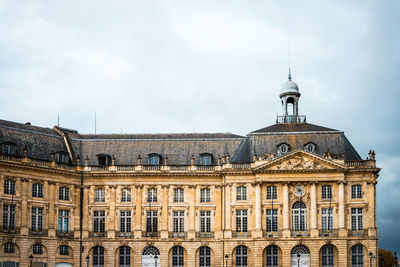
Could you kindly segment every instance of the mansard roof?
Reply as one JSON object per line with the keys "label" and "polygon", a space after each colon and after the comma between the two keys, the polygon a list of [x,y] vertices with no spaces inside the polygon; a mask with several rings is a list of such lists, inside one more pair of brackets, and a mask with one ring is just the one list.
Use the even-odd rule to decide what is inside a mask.
{"label": "mansard roof", "polygon": [[266,127],[252,132],[249,134],[270,133],[279,133],[310,132],[340,132],[340,131],[333,129],[328,128],[321,126],[308,123],[277,123]]}

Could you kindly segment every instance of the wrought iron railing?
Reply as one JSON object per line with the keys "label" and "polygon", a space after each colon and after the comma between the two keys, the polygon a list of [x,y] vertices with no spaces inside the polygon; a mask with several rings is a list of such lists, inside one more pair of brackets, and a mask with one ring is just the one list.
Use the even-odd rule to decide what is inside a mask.
{"label": "wrought iron railing", "polygon": [[276,123],[305,123],[306,121],[306,116],[304,115],[287,115],[285,116],[277,116]]}

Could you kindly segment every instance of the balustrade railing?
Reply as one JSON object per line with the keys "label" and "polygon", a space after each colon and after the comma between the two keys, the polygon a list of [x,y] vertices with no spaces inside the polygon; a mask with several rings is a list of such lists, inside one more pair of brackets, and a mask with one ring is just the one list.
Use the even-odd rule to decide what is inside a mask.
{"label": "balustrade railing", "polygon": [[196,238],[214,238],[214,232],[196,232]]}

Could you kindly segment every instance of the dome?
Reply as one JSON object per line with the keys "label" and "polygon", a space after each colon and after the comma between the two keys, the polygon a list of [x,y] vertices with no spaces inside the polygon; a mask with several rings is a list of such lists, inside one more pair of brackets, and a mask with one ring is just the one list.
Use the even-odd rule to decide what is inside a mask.
{"label": "dome", "polygon": [[298,94],[299,90],[298,85],[294,82],[290,80],[287,81],[287,82],[283,84],[281,92],[283,93],[290,92],[297,92]]}

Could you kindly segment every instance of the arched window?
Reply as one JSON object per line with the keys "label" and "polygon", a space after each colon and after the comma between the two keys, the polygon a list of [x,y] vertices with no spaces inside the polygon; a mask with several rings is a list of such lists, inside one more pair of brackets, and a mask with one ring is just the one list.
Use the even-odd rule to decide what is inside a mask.
{"label": "arched window", "polygon": [[211,193],[209,188],[202,188],[200,191],[200,202],[204,203],[211,202]]}
{"label": "arched window", "polygon": [[306,231],[307,229],[307,208],[305,204],[303,202],[299,201],[299,202],[294,203],[292,207],[292,227],[293,231]]}
{"label": "arched window", "polygon": [[316,145],[313,143],[310,142],[305,145],[304,146],[304,150],[310,153],[314,153],[316,150]]}
{"label": "arched window", "polygon": [[234,266],[241,267],[247,267],[248,265],[248,248],[245,246],[237,246],[235,250],[235,259],[236,265]]}
{"label": "arched window", "polygon": [[101,246],[95,246],[93,249],[93,258],[92,256],[93,265],[91,266],[96,267],[104,267],[104,248]]}
{"label": "arched window", "polygon": [[363,257],[364,259],[363,246],[360,244],[356,244],[358,245],[354,245],[351,249],[352,265],[352,267],[362,267],[364,266],[364,262]]}
{"label": "arched window", "polygon": [[271,245],[266,248],[266,267],[278,267],[279,265],[279,258],[278,253],[279,249],[278,247],[274,245]]}
{"label": "arched window", "polygon": [[291,252],[291,266],[310,266],[310,250],[304,245],[298,245],[294,247]]}
{"label": "arched window", "polygon": [[322,258],[322,267],[333,267],[334,265],[334,248],[332,245],[328,244],[329,245],[324,245],[321,250]]}
{"label": "arched window", "polygon": [[184,202],[184,189],[182,188],[174,188],[174,202]]}
{"label": "arched window", "polygon": [[238,188],[237,186],[237,191],[236,200],[240,201],[247,200],[247,188],[244,186],[239,186]]}
{"label": "arched window", "polygon": [[184,251],[183,247],[180,246],[176,246],[172,248],[172,266],[175,267],[184,267]]}
{"label": "arched window", "polygon": [[201,247],[200,246],[199,253],[199,266],[202,267],[211,267],[211,250],[209,247],[205,246]]}
{"label": "arched window", "polygon": [[160,266],[160,254],[159,250],[156,247],[152,246],[148,246],[143,250],[142,257],[142,266]]}
{"label": "arched window", "polygon": [[130,267],[130,247],[126,246],[121,246],[119,249],[119,267]]}
{"label": "arched window", "polygon": [[278,155],[284,155],[288,153],[289,151],[289,145],[285,143],[283,143],[279,145],[278,148]]}

